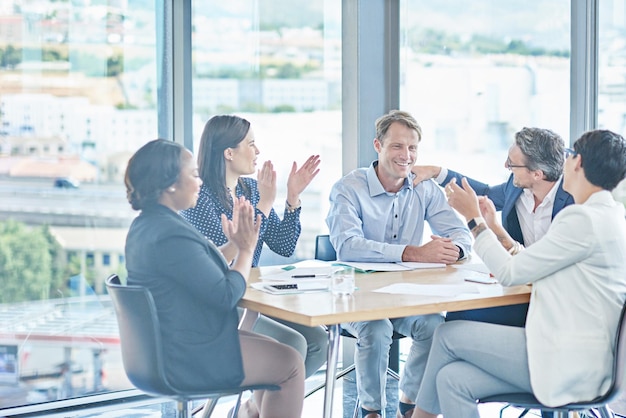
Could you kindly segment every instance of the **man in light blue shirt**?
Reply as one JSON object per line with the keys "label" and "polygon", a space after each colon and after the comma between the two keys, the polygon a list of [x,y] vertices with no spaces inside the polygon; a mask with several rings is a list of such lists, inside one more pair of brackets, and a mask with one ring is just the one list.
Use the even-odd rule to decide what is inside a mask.
{"label": "man in light blue shirt", "polygon": [[[471,250],[471,235],[463,222],[448,204],[443,192],[434,181],[425,181],[414,186],[412,168],[416,161],[418,144],[421,139],[421,128],[412,116],[406,112],[394,110],[376,120],[376,137],[373,144],[379,158],[367,168],[359,168],[346,175],[333,186],[330,197],[330,209],[326,220],[330,233],[330,238],[340,261],[381,262],[413,261],[451,264],[465,257]],[[434,330],[443,320],[442,315],[423,315],[403,318],[341,324],[357,338],[355,357],[358,393],[364,418],[379,417],[385,405],[386,370],[394,331],[414,339],[400,383],[401,394],[398,417],[410,417],[426,362]],[[424,221],[428,222],[433,233],[431,240],[423,245]]]}

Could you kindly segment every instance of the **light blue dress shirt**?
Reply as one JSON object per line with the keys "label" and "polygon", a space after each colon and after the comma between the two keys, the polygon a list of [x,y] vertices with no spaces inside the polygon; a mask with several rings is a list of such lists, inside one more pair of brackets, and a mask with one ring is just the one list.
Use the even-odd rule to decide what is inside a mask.
{"label": "light blue dress shirt", "polygon": [[424,221],[428,222],[433,234],[449,238],[468,255],[471,250],[472,239],[469,231],[461,219],[448,204],[442,189],[432,180],[424,181],[413,187],[412,182],[414,174],[410,173],[401,189],[396,193],[386,192],[378,178],[374,167],[379,163],[375,161],[367,168],[361,168],[354,170],[342,178],[333,186],[330,196],[330,208],[326,221],[329,228],[331,242],[336,250],[339,261],[392,262],[402,261],[402,253],[407,245],[421,246],[424,232]]}

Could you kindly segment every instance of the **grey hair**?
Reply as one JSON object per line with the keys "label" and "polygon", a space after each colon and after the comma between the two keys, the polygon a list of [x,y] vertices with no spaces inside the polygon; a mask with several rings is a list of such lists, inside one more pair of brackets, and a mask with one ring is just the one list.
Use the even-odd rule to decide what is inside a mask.
{"label": "grey hair", "polygon": [[376,137],[381,143],[388,132],[388,130],[392,123],[399,122],[403,124],[407,127],[416,131],[418,135],[418,142],[420,142],[422,137],[422,131],[420,126],[412,115],[407,112],[398,110],[391,110],[390,112],[377,119],[375,123],[376,131]]}
{"label": "grey hair", "polygon": [[562,174],[564,162],[564,141],[559,135],[547,129],[525,127],[515,134],[515,143],[520,149],[526,158],[525,164],[529,170],[541,170],[544,174],[546,181],[557,181]]}

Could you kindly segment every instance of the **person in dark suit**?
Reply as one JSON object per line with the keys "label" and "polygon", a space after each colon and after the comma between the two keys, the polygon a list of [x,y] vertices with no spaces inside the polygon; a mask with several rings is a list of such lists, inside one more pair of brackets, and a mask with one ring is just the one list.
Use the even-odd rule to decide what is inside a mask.
{"label": "person in dark suit", "polygon": [[[553,218],[565,207],[574,203],[572,196],[563,189],[562,178],[565,155],[564,141],[558,134],[546,129],[525,127],[515,134],[515,142],[510,148],[504,165],[511,173],[506,183],[492,186],[467,177],[468,182],[478,195],[487,197],[494,203],[496,210],[502,211],[502,226],[517,243],[511,251],[516,253],[524,246],[529,246],[542,237],[547,231]],[[528,303],[510,306],[454,312],[447,313],[446,321],[462,319],[516,326],[525,326]],[[416,175],[415,183],[432,178],[441,185],[448,184],[453,178],[460,185],[463,174],[437,166],[415,166],[412,170]]]}
{"label": "person in dark suit", "polygon": [[201,387],[207,389],[253,384],[275,384],[281,386],[279,391],[254,391],[254,401],[243,404],[240,417],[301,417],[304,392],[304,365],[300,354],[292,348],[262,335],[237,329],[238,323],[237,305],[245,291],[259,232],[260,218],[254,216],[254,208],[244,199],[237,199],[234,203],[232,220],[222,217],[222,227],[228,239],[229,249],[236,253],[230,268],[220,250],[177,213],[196,204],[201,183],[196,163],[190,151],[175,142],[159,139],[150,142],[139,149],[129,161],[125,177],[128,199],[134,210],[142,210],[129,229],[125,250],[129,284],[147,287],[154,299],[161,326],[166,375],[173,385],[183,390]]}

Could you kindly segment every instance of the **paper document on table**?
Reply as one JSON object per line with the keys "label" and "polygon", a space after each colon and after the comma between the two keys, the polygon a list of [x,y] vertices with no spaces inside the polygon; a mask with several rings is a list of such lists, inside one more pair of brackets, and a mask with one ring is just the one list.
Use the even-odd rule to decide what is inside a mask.
{"label": "paper document on table", "polygon": [[396,263],[406,267],[407,267],[411,270],[423,269],[444,268],[446,267],[446,264],[442,263],[437,263],[415,262],[403,262]]}
{"label": "paper document on table", "polygon": [[461,270],[466,270],[480,273],[489,274],[490,272],[488,268],[485,264],[479,263],[466,263],[462,264],[458,264],[453,266],[454,267]]}
{"label": "paper document on table", "polygon": [[357,272],[365,273],[378,272],[408,271],[419,269],[441,268],[445,268],[445,264],[441,263],[431,263],[409,262],[397,262],[399,263],[391,262],[383,263],[361,262],[352,262],[340,261],[336,263],[339,264],[346,265],[354,267]]}
{"label": "paper document on table", "polygon": [[441,296],[447,296],[451,297],[466,293],[479,293],[477,286],[469,284],[453,285],[448,285],[426,284],[425,285],[408,283],[397,283],[374,290],[372,290],[375,292],[395,294],[414,295]]}
{"label": "paper document on table", "polygon": [[324,265],[326,266],[314,267],[297,267],[287,270],[283,269],[273,270],[261,275],[260,279],[264,281],[291,281],[301,279],[329,278],[334,268],[332,265]]}

